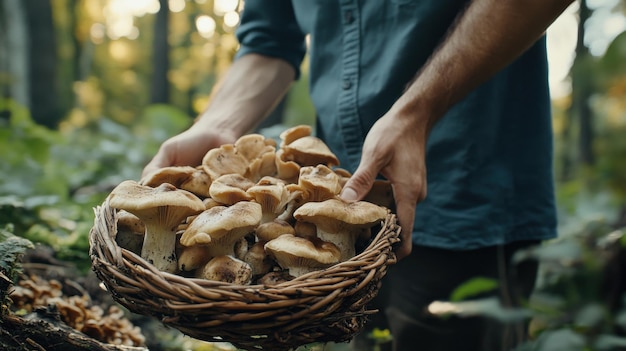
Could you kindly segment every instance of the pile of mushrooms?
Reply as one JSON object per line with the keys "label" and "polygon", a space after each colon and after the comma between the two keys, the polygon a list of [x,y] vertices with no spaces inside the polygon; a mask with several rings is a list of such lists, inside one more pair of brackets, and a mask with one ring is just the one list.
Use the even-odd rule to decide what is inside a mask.
{"label": "pile of mushrooms", "polygon": [[340,162],[323,141],[311,134],[311,127],[302,125],[287,129],[280,134],[280,144],[259,134],[245,135],[233,143],[208,151],[199,167],[166,167],[146,176],[138,182],[130,180],[120,183],[109,195],[109,205],[117,210],[116,242],[122,247],[135,252],[162,271],[192,277],[216,280],[237,284],[276,284],[315,270],[323,269],[354,257],[359,243],[370,241],[372,229],[385,219],[393,202],[391,187],[387,181],[377,181],[364,201],[345,202],[338,197],[350,173],[338,167]]}

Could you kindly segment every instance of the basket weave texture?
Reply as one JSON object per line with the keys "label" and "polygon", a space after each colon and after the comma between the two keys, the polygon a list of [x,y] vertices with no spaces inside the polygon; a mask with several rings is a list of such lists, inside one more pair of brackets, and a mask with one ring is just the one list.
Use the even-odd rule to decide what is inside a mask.
{"label": "basket weave texture", "polygon": [[134,253],[118,246],[114,239],[117,229],[116,210],[110,207],[107,200],[95,209],[95,220],[89,236],[92,268],[116,301],[132,312],[157,318],[166,325],[173,327],[194,338],[206,341],[230,342],[236,347],[248,350],[287,350],[313,342],[342,342],[350,339],[361,330],[369,314],[377,311],[367,309],[367,304],[377,294],[381,280],[386,273],[389,265],[397,262],[392,246],[399,241],[399,227],[393,214],[388,216],[368,247],[351,259],[322,270],[303,275],[290,281],[271,286],[261,285],[239,285],[216,281],[184,277],[159,271],[151,264]]}

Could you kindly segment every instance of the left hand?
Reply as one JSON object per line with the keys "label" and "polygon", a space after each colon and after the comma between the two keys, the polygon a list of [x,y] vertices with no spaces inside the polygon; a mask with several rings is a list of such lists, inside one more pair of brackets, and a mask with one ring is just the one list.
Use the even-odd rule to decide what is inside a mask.
{"label": "left hand", "polygon": [[362,199],[369,191],[379,173],[391,182],[395,200],[398,220],[401,227],[401,243],[396,252],[397,258],[401,259],[409,255],[412,249],[412,234],[416,204],[425,198],[427,190],[425,158],[426,138],[426,130],[417,126],[415,119],[410,116],[401,117],[390,111],[375,123],[365,138],[360,165],[345,185],[341,195],[344,200],[353,201]]}

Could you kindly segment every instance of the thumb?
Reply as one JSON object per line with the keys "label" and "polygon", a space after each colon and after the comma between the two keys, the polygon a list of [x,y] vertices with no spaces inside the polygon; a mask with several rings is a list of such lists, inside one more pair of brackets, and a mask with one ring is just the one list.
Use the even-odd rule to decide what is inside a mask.
{"label": "thumb", "polygon": [[363,199],[369,192],[375,180],[377,172],[374,172],[368,167],[362,163],[355,172],[345,184],[340,195],[341,198],[346,201],[357,201]]}

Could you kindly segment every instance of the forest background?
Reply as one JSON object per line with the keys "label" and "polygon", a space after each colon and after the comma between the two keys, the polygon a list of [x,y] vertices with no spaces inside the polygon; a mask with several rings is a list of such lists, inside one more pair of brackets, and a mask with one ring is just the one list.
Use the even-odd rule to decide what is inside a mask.
{"label": "forest background", "polygon": [[[0,229],[52,248],[57,259],[73,263],[82,272],[89,272],[87,235],[93,222],[93,207],[99,204],[113,187],[125,179],[138,179],[142,168],[164,140],[185,129],[206,105],[212,88],[229,65],[238,46],[234,34],[244,2],[234,0],[0,0]],[[588,255],[599,248],[588,245],[588,235],[599,241],[609,235],[622,237],[626,219],[626,0],[581,0],[576,2],[549,28],[548,35],[550,81],[553,97],[555,148],[555,166],[561,239],[553,246],[559,249],[540,257],[560,266],[552,272],[557,278],[592,275],[605,263],[601,256]],[[315,114],[308,96],[308,71],[305,59],[302,77],[258,130],[273,138],[287,126],[314,123]],[[573,284],[560,295],[562,317],[553,329],[558,331],[591,305],[603,310],[603,328],[626,326],[626,315],[618,315],[596,290],[582,292]],[[568,341],[575,335],[583,335],[585,344],[590,341],[580,328],[569,328]],[[575,284],[589,285],[584,280]]]}

